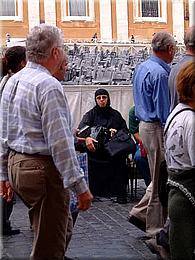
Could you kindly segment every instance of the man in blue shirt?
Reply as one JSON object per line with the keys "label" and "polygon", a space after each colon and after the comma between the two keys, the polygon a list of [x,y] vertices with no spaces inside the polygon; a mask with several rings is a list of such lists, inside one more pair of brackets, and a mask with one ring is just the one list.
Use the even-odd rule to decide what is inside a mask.
{"label": "man in blue shirt", "polygon": [[150,58],[137,67],[134,76],[133,85],[133,89],[135,108],[135,115],[140,119],[139,131],[144,147],[147,151],[151,177],[152,182],[148,187],[144,196],[140,202],[131,210],[129,220],[132,224],[131,218],[136,219],[144,224],[145,224],[145,229],[148,237],[154,237],[159,230],[163,227],[166,219],[166,215],[159,200],[158,193],[158,182],[160,165],[164,158],[163,133],[163,128],[169,113],[170,107],[168,83],[168,78],[170,71],[170,66],[168,65],[173,59],[175,53],[176,45],[174,38],[168,32],[157,32],[152,39],[152,47],[153,53]]}

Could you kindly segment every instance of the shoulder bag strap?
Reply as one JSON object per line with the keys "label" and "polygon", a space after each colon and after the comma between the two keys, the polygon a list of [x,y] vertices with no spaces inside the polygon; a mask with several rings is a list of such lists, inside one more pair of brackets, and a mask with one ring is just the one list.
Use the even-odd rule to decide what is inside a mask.
{"label": "shoulder bag strap", "polygon": [[170,120],[165,130],[164,129],[164,134],[165,136],[171,123],[176,116],[182,112],[185,111],[189,110],[195,112],[195,110],[191,108],[184,108],[176,112]]}

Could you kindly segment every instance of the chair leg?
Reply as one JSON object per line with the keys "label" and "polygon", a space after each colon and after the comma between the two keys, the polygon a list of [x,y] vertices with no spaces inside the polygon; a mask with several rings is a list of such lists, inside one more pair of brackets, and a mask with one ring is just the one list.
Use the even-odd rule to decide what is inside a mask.
{"label": "chair leg", "polygon": [[138,178],[137,174],[137,170],[135,162],[134,165],[134,175],[135,185],[135,189],[134,191],[135,195],[135,199],[137,196],[137,176]]}
{"label": "chair leg", "polygon": [[134,196],[133,188],[134,184],[133,186],[134,182],[134,175],[133,177],[134,174],[132,170],[132,177],[130,178],[131,186],[131,198],[135,197]]}
{"label": "chair leg", "polygon": [[136,163],[132,160],[130,161],[129,162],[129,174],[130,188],[128,185],[128,191],[129,193],[129,188],[131,189],[130,193],[131,199],[136,198],[137,196],[137,182],[138,174],[136,166]]}

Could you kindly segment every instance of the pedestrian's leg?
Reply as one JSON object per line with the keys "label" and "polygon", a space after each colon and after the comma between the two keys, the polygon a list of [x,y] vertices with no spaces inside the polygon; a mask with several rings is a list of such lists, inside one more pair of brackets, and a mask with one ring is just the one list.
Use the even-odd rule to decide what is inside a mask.
{"label": "pedestrian's leg", "polygon": [[147,151],[151,177],[152,181],[152,190],[147,209],[146,218],[146,231],[148,235],[153,236],[163,228],[165,221],[164,215],[163,208],[160,202],[158,194],[158,183],[160,168],[160,164],[162,160],[164,160],[163,134],[163,130],[158,122],[151,123],[147,123],[140,121],[140,134],[144,147]]}
{"label": "pedestrian's leg", "polygon": [[150,184],[151,180],[150,172],[147,157],[142,157],[139,150],[137,151],[136,151],[134,159],[136,163],[136,167],[137,167],[139,172],[142,176],[147,187]]}
{"label": "pedestrian's leg", "polygon": [[13,207],[13,201],[8,202],[4,199],[1,197],[2,213],[2,218],[3,234],[8,234],[11,229],[11,224],[9,218],[11,214]]}
{"label": "pedestrian's leg", "polygon": [[69,201],[65,201],[63,182],[51,159],[39,158],[27,155],[15,154],[10,153],[9,161],[9,176],[10,182],[15,191],[16,191],[30,209],[31,218],[33,225],[34,237],[33,246],[31,254],[31,258],[34,260],[47,260],[51,259],[62,260],[65,252],[65,243],[66,229],[68,217],[66,214],[66,208],[69,208]]}
{"label": "pedestrian's leg", "polygon": [[65,214],[68,214],[68,219],[67,226],[66,230],[67,228],[66,235],[66,244],[65,249],[67,250],[69,244],[72,237],[73,223],[73,221],[71,213],[70,212]]}
{"label": "pedestrian's leg", "polygon": [[79,211],[80,210],[76,209],[75,210],[71,212],[73,223],[73,227],[74,227],[79,213]]}
{"label": "pedestrian's leg", "polygon": [[170,191],[169,196],[168,208],[170,221],[170,242],[171,260],[193,260],[193,252],[195,249],[195,209],[192,205],[190,201],[186,198],[182,192],[176,189],[172,188]]}
{"label": "pedestrian's leg", "polygon": [[128,176],[128,169],[126,163],[126,156],[122,156],[124,155],[120,156],[117,156],[113,158],[112,163],[114,175],[113,177],[115,178],[115,185],[117,193],[117,201],[119,204],[123,204],[127,203],[127,194]]}
{"label": "pedestrian's leg", "polygon": [[32,259],[38,260],[45,259],[54,259],[59,260],[63,259],[65,254],[67,229],[69,212],[69,191],[64,189],[62,180],[59,174],[56,170],[54,166],[50,167],[46,173],[46,188],[47,192],[40,205],[40,209],[35,209],[34,216],[35,218],[33,222],[37,227],[37,235],[35,239],[35,245],[32,252]]}
{"label": "pedestrian's leg", "polygon": [[144,223],[146,223],[146,216],[149,200],[151,195],[152,187],[152,183],[150,183],[150,184],[147,188],[145,193],[141,200],[140,199],[139,203],[134,206],[131,210],[129,214],[129,216],[134,216],[140,220]]}

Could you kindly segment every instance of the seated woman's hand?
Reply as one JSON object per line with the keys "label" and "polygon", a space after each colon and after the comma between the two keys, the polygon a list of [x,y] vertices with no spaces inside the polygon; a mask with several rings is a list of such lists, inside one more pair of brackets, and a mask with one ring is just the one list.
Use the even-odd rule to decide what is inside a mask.
{"label": "seated woman's hand", "polygon": [[109,129],[111,137],[117,132],[117,130],[113,128],[111,128]]}
{"label": "seated woman's hand", "polygon": [[89,151],[94,152],[95,152],[96,148],[95,149],[94,143],[95,143],[99,142],[93,138],[89,137],[88,136],[85,140],[86,146]]}

